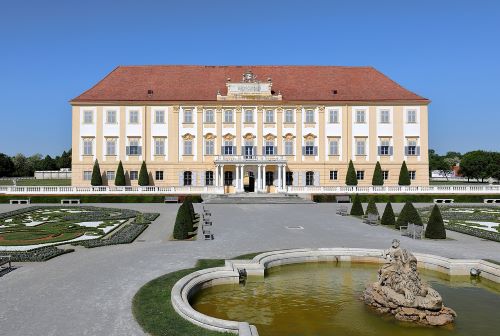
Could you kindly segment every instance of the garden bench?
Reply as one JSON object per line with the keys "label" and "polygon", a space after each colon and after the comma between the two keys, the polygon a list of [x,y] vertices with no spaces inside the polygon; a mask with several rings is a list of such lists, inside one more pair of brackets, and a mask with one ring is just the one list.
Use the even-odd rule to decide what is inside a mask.
{"label": "garden bench", "polygon": [[165,196],[164,199],[164,203],[178,203],[179,201],[179,200],[178,196]]}
{"label": "garden bench", "polygon": [[208,232],[209,233],[204,233],[204,240],[214,240],[214,235],[212,233]]}
{"label": "garden bench", "polygon": [[60,204],[80,204],[80,199],[61,199]]}
{"label": "garden bench", "polygon": [[30,199],[16,199],[14,200],[10,200],[10,204],[30,204]]}
{"label": "garden bench", "polygon": [[12,268],[11,261],[11,256],[9,255],[0,255],[0,267],[4,265],[8,264],[8,267],[2,267],[3,270],[3,268],[7,269],[11,269]]}
{"label": "garden bench", "polygon": [[347,207],[343,206],[342,206],[338,208],[336,212],[337,215],[346,216],[348,215]]}
{"label": "garden bench", "polygon": [[335,197],[337,203],[350,203],[351,201],[350,196],[348,195],[339,195]]}
{"label": "garden bench", "polygon": [[212,221],[208,219],[204,218],[204,222],[203,225],[206,226],[212,226]]}
{"label": "garden bench", "polygon": [[406,236],[411,238],[414,239],[422,239],[424,235],[425,230],[425,226],[416,225],[412,223],[408,223],[408,225],[406,226],[400,226],[400,231],[402,236]]}
{"label": "garden bench", "polygon": [[433,202],[437,204],[444,203],[454,203],[454,199],[434,199]]}
{"label": "garden bench", "polygon": [[369,213],[371,214],[369,214],[367,215],[363,222],[368,224],[371,225],[378,225],[378,215]]}
{"label": "garden bench", "polygon": [[206,215],[210,216],[211,215],[210,211],[206,208],[205,207],[204,205],[202,209],[203,209],[203,214]]}
{"label": "garden bench", "polygon": [[500,199],[485,199],[482,201],[486,204],[500,203]]}

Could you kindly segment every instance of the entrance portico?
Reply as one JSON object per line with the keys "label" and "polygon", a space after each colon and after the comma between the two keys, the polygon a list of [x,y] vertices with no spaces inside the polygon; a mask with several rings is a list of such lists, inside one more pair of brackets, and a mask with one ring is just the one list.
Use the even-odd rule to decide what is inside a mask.
{"label": "entrance portico", "polygon": [[[225,182],[224,167],[230,166],[234,166],[235,175],[235,179],[233,183],[236,192],[250,191],[261,192],[279,192],[284,191],[285,187],[286,167],[286,160],[284,156],[276,155],[223,155],[216,157],[214,161],[215,167],[215,182],[216,186],[225,186]],[[244,183],[249,183],[253,182],[253,188],[249,185]]]}

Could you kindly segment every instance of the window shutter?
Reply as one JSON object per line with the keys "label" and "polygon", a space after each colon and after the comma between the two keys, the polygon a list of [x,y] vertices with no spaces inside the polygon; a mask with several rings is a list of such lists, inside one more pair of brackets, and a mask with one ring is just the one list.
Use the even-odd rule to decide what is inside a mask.
{"label": "window shutter", "polygon": [[403,147],[405,148],[405,155],[408,155],[409,149],[408,151],[408,146]]}
{"label": "window shutter", "polygon": [[302,155],[306,155],[306,153],[305,146],[302,146]]}
{"label": "window shutter", "polygon": [[301,180],[302,186],[306,186],[306,173],[304,172],[300,172],[301,176]]}
{"label": "window shutter", "polygon": [[382,155],[382,147],[380,146],[377,147],[378,151],[378,154],[379,156]]}
{"label": "window shutter", "polygon": [[298,186],[299,179],[298,174],[297,172],[292,172],[292,185],[294,186]]}
{"label": "window shutter", "polygon": [[390,146],[389,149],[389,155],[391,155],[392,157],[393,153],[393,146]]}
{"label": "window shutter", "polygon": [[257,146],[254,146],[253,149],[252,155],[257,155]]}
{"label": "window shutter", "polygon": [[221,146],[221,155],[225,155],[224,146]]}
{"label": "window shutter", "polygon": [[126,155],[130,155],[130,146],[126,146]]}
{"label": "window shutter", "polygon": [[196,186],[197,184],[197,179],[196,181],[197,176],[197,172],[194,172],[193,170],[192,175],[192,186]]}
{"label": "window shutter", "polygon": [[278,151],[277,146],[274,146],[273,153],[275,155],[279,154],[278,153]]}
{"label": "window shutter", "polygon": [[233,155],[237,155],[237,146],[233,146],[232,153]]}
{"label": "window shutter", "polygon": [[416,155],[419,156],[420,154],[420,146],[416,146]]}
{"label": "window shutter", "polygon": [[205,186],[205,183],[206,171],[202,171],[201,173],[200,171],[199,178],[199,185],[201,186]]}
{"label": "window shutter", "polygon": [[313,152],[314,156],[317,156],[318,154],[318,147],[316,146],[313,147]]}
{"label": "window shutter", "polygon": [[142,146],[138,146],[137,151],[138,155],[142,155]]}
{"label": "window shutter", "polygon": [[265,146],[262,146],[262,155],[266,155]]}
{"label": "window shutter", "polygon": [[278,186],[278,172],[279,166],[277,166],[276,169],[273,174],[273,184],[274,186]]}
{"label": "window shutter", "polygon": [[180,172],[179,175],[179,186],[183,186],[184,182],[183,184],[183,172]]}
{"label": "window shutter", "polygon": [[246,155],[247,153],[246,154],[245,146],[241,146],[241,155]]}
{"label": "window shutter", "polygon": [[320,184],[320,173],[319,171],[315,171],[314,174],[314,180],[313,182],[314,186],[319,186]]}

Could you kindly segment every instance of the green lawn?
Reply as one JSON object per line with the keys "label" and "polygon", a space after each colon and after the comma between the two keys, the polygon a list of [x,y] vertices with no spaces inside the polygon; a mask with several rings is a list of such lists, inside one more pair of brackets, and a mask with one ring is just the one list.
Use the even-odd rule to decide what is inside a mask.
{"label": "green lawn", "polygon": [[[37,179],[18,179],[16,185],[19,186],[71,186],[71,179],[43,179],[45,180]],[[0,185],[5,186],[5,185],[10,186],[14,185],[12,179],[1,179],[0,181]]]}
{"label": "green lawn", "polygon": [[0,179],[0,186],[8,186],[13,185],[12,180],[8,179]]}

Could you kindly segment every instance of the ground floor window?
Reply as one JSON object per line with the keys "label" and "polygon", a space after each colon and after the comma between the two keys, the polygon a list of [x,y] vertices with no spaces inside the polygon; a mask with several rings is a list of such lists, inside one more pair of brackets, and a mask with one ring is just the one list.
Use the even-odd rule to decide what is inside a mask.
{"label": "ground floor window", "polygon": [[192,172],[190,171],[185,171],[183,175],[183,182],[184,186],[191,186],[192,184]]}
{"label": "ground floor window", "polygon": [[164,172],[162,171],[156,171],[155,174],[155,178],[156,180],[160,180],[160,181],[164,179]]}
{"label": "ground floor window", "polygon": [[293,184],[293,172],[286,172],[286,185],[288,186],[292,186]]}
{"label": "ground floor window", "polygon": [[130,180],[138,180],[138,171],[130,171]]}
{"label": "ground floor window", "polygon": [[206,171],[205,174],[205,185],[209,186],[213,186],[214,184],[214,172],[212,171]]}
{"label": "ground floor window", "polygon": [[336,170],[331,170],[330,173],[330,180],[337,180],[338,178],[338,171]]}
{"label": "ground floor window", "polygon": [[357,180],[364,180],[364,173],[366,172],[362,171],[358,171],[356,172]]}
{"label": "ground floor window", "polygon": [[310,171],[307,171],[306,174],[306,186],[313,186],[314,184],[314,172]]}
{"label": "ground floor window", "polygon": [[409,177],[411,180],[415,180],[416,178],[416,171],[409,171]]}
{"label": "ground floor window", "polygon": [[227,186],[231,186],[233,183],[233,172],[231,171],[225,171],[224,174],[224,185]]}
{"label": "ground floor window", "polygon": [[389,171],[382,171],[383,178],[384,180],[388,180],[389,178]]}
{"label": "ground floor window", "polygon": [[115,172],[113,171],[106,171],[106,177],[108,181],[113,181],[115,178]]}
{"label": "ground floor window", "polygon": [[83,179],[86,180],[91,180],[92,176],[92,171],[84,171],[83,174]]}

